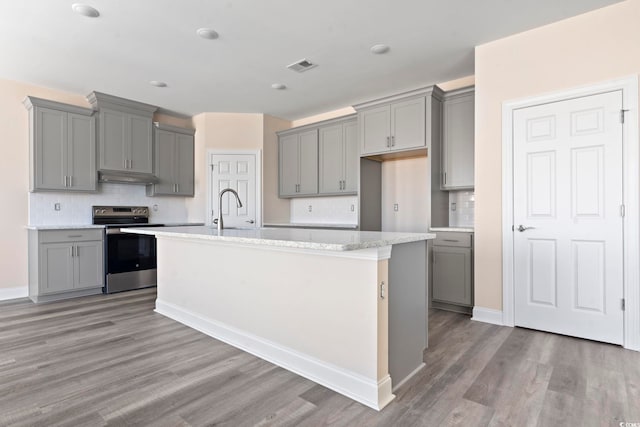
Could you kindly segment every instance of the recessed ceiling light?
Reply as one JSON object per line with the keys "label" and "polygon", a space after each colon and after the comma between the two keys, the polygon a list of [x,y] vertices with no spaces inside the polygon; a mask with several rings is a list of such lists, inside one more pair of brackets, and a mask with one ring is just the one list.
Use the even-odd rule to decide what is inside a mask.
{"label": "recessed ceiling light", "polygon": [[282,90],[286,89],[286,85],[279,83],[273,83],[271,86],[271,88],[278,90]]}
{"label": "recessed ceiling light", "polygon": [[390,49],[391,48],[387,45],[383,44],[376,44],[370,48],[370,51],[375,54],[382,54],[387,53]]}
{"label": "recessed ceiling light", "polygon": [[210,40],[216,39],[220,36],[219,35],[215,30],[208,28],[201,28],[197,30],[197,34],[201,37],[207,39],[212,39]]}
{"label": "recessed ceiling light", "polygon": [[91,6],[79,3],[75,3],[73,4],[72,5],[72,10],[77,13],[84,16],[94,18],[98,17],[100,15],[99,11]]}
{"label": "recessed ceiling light", "polygon": [[161,81],[152,80],[152,81],[148,82],[153,86],[161,88],[167,87],[167,85],[165,82]]}

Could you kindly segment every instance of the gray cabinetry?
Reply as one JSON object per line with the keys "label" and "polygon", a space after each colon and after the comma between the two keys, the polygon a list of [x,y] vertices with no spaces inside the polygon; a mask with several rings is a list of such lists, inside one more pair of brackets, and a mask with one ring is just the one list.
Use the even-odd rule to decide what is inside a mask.
{"label": "gray cabinetry", "polygon": [[432,303],[434,307],[466,312],[473,306],[472,269],[472,234],[461,232],[437,232],[437,238],[433,241],[432,252]]}
{"label": "gray cabinetry", "polygon": [[443,136],[441,188],[446,190],[461,189],[469,189],[474,187],[474,88],[466,88],[446,94],[443,106]]}
{"label": "gray cabinetry", "polygon": [[154,129],[154,173],[158,179],[157,183],[147,186],[147,195],[152,196],[163,195],[194,196],[194,130],[165,125],[156,123]]}
{"label": "gray cabinetry", "polygon": [[279,134],[279,197],[289,197],[317,195],[318,191],[318,129],[313,129],[283,134]]}
{"label": "gray cabinetry", "polygon": [[23,103],[29,109],[30,123],[30,144],[31,156],[30,191],[96,191],[95,144],[95,118],[92,110],[28,96]]}
{"label": "gray cabinetry", "polygon": [[353,194],[357,193],[358,157],[357,123],[354,119],[319,128],[319,194]]}
{"label": "gray cabinetry", "polygon": [[151,174],[153,172],[152,123],[153,114],[157,108],[153,106],[93,91],[87,98],[99,112],[98,125],[98,164],[100,170],[117,171]]}
{"label": "gray cabinetry", "polygon": [[35,302],[44,302],[67,298],[101,293],[104,282],[103,237],[103,229],[67,229],[63,230],[29,230],[29,297]]}
{"label": "gray cabinetry", "polygon": [[366,107],[357,113],[360,130],[361,151],[362,155],[380,154],[392,151],[401,151],[426,147],[426,126],[425,95],[406,99],[401,99],[371,107]]}

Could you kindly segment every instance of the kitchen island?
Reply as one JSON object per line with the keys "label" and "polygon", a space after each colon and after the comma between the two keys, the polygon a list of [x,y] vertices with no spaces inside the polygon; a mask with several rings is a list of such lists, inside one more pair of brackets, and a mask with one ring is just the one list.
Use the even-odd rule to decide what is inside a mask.
{"label": "kitchen island", "polygon": [[157,239],[158,284],[156,306],[157,312],[314,381],[375,409],[380,410],[394,398],[392,390],[404,383],[423,367],[423,352],[427,345],[426,240],[434,238],[434,234],[372,232],[304,229],[226,229],[220,232],[215,227],[126,228],[124,232],[155,235]]}

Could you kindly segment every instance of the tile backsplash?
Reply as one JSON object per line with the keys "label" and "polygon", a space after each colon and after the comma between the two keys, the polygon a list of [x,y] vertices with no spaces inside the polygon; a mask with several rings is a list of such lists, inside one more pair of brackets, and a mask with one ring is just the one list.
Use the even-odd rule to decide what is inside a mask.
{"label": "tile backsplash", "polygon": [[[184,198],[178,197],[147,197],[145,185],[134,185],[107,183],[101,183],[99,187],[99,193],[79,193],[41,192],[29,193],[29,225],[58,225],[91,224],[92,220],[91,206],[98,205],[149,206],[151,214],[150,222],[186,222],[188,217],[187,210]],[[60,210],[55,209],[58,203]]]}
{"label": "tile backsplash", "polygon": [[449,227],[474,227],[474,218],[475,196],[474,191],[449,191]]}
{"label": "tile backsplash", "polygon": [[290,223],[302,223],[343,224],[357,224],[358,220],[358,204],[356,196],[337,196],[335,197],[327,197],[297,198],[291,199],[290,210]]}

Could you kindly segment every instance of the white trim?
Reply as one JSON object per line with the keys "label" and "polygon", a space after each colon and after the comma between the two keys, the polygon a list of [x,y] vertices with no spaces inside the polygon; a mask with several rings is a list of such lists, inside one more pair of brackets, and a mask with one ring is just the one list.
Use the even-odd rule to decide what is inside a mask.
{"label": "white trim", "polygon": [[0,288],[0,301],[15,299],[28,297],[28,286],[22,287]]}
{"label": "white trim", "polygon": [[640,153],[638,146],[638,75],[634,75],[627,77],[598,84],[502,103],[502,215],[503,279],[503,325],[514,326],[514,290],[513,253],[514,249],[513,238],[513,178],[513,127],[512,118],[514,110],[527,107],[618,90],[623,90],[623,107],[627,112],[623,129],[623,163],[624,173],[623,182],[626,213],[624,220],[624,293],[626,301],[626,310],[624,316],[624,348],[640,351],[640,267],[638,261],[640,257],[640,218],[639,173]]}
{"label": "white trim", "polygon": [[170,303],[157,299],[155,311],[163,315],[226,343],[286,369],[331,389],[376,410],[380,410],[395,397],[391,392],[391,380],[389,375],[378,381],[327,363],[278,344],[234,328],[219,322],[203,317]]}
{"label": "white trim", "polygon": [[503,326],[503,312],[499,310],[492,309],[480,307],[474,307],[472,316],[471,320]]}
{"label": "white trim", "polygon": [[218,149],[208,149],[205,159],[206,164],[205,167],[207,178],[206,197],[207,199],[205,216],[206,220],[206,225],[211,225],[213,220],[211,213],[213,208],[211,197],[212,180],[211,167],[213,163],[213,155],[254,155],[256,160],[255,162],[256,168],[255,174],[256,180],[256,186],[255,190],[256,198],[256,212],[255,227],[258,228],[262,227],[263,210],[262,201],[263,188],[262,185],[262,150],[240,150]]}

